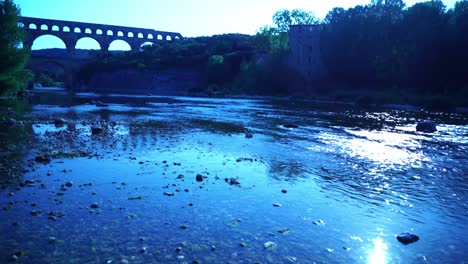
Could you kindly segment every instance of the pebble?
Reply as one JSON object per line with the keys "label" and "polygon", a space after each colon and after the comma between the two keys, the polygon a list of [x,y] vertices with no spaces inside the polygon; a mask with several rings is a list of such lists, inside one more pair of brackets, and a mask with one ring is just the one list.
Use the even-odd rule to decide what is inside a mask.
{"label": "pebble", "polygon": [[92,126],[91,129],[91,131],[92,135],[96,135],[101,133],[103,132],[103,128],[101,127],[96,126]]}
{"label": "pebble", "polygon": [[176,247],[175,251],[178,253],[180,253],[182,250],[182,248],[180,247]]}
{"label": "pebble", "polygon": [[184,230],[188,228],[188,226],[186,225],[182,225],[180,226],[179,227],[179,228]]}
{"label": "pebble", "polygon": [[267,249],[272,249],[278,246],[277,245],[275,242],[269,241],[264,243],[264,248]]}
{"label": "pebble", "polygon": [[197,174],[196,177],[196,181],[198,182],[202,182],[203,180],[203,176],[199,174]]}
{"label": "pebble", "polygon": [[139,249],[139,253],[146,253],[147,249],[146,247],[141,247],[143,248]]}
{"label": "pebble", "polygon": [[273,203],[273,206],[276,207],[280,207],[283,205],[279,203]]}
{"label": "pebble", "polygon": [[96,203],[92,203],[90,206],[90,208],[91,208],[95,209],[99,207],[100,206]]}
{"label": "pebble", "polygon": [[216,250],[216,246],[214,245],[212,245],[210,249],[212,250],[210,251],[215,251]]}
{"label": "pebble", "polygon": [[65,186],[70,187],[74,186],[73,185],[73,182],[69,181],[65,183]]}
{"label": "pebble", "polygon": [[178,255],[180,256],[177,256],[177,259],[180,261],[184,260],[186,258],[182,255]]}
{"label": "pebble", "polygon": [[398,241],[405,245],[416,242],[419,240],[419,236],[407,232],[403,232],[405,233],[402,233],[396,237]]}
{"label": "pebble", "polygon": [[48,237],[48,243],[51,244],[55,243],[57,241],[55,237]]}
{"label": "pebble", "polygon": [[287,193],[287,190],[283,189],[281,192],[283,193]]}
{"label": "pebble", "polygon": [[246,244],[242,242],[239,244],[241,247],[246,247]]}

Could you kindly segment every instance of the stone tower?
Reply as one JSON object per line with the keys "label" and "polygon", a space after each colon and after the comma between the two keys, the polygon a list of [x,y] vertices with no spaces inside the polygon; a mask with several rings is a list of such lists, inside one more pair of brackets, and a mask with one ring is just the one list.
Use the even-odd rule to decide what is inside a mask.
{"label": "stone tower", "polygon": [[292,58],[292,64],[302,75],[307,81],[319,80],[325,77],[327,71],[322,61],[320,43],[320,25],[290,25],[289,40]]}

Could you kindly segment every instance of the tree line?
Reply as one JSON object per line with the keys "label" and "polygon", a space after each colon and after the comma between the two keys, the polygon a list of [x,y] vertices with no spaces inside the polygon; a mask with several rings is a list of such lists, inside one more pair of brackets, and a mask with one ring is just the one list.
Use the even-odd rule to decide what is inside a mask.
{"label": "tree line", "polygon": [[[325,94],[353,94],[357,95],[388,94],[394,99],[426,97],[443,98],[453,104],[468,106],[468,77],[468,0],[458,1],[450,10],[439,0],[421,2],[408,7],[402,0],[372,0],[369,4],[356,6],[348,9],[333,8],[322,21],[309,12],[301,10],[279,10],[273,16],[273,25],[261,27],[255,35],[228,34],[184,39],[142,47],[141,50],[115,54],[98,55],[94,61],[81,70],[79,80],[85,82],[96,72],[123,69],[156,70],[168,68],[187,68],[199,70],[206,79],[206,87],[198,87],[199,91],[207,90],[216,93],[240,93],[270,95],[294,95],[319,96]],[[0,91],[15,91],[25,86],[31,75],[23,69],[29,51],[16,48],[24,34],[17,26],[19,11],[11,0],[2,1],[1,25],[0,67]],[[312,83],[308,82],[291,65],[289,42],[289,26],[297,24],[320,24],[321,55],[328,74],[324,79]]]}

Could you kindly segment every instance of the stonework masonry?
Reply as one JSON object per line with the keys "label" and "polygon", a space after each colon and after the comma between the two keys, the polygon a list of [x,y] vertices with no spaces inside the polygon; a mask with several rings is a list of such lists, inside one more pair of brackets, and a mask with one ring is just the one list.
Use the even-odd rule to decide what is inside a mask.
{"label": "stonework masonry", "polygon": [[292,64],[302,75],[307,81],[319,80],[325,77],[327,73],[326,67],[324,65],[322,60],[320,42],[320,25],[290,25],[289,39],[292,57]]}
{"label": "stonework masonry", "polygon": [[52,35],[58,37],[64,42],[67,49],[70,53],[74,52],[77,41],[82,38],[87,37],[94,39],[99,43],[102,52],[107,52],[110,44],[116,40],[122,40],[129,44],[132,50],[138,50],[144,43],[155,43],[169,41],[183,38],[180,33],[174,32],[158,31],[153,29],[149,29],[129,27],[89,23],[47,19],[27,17],[20,17],[20,26],[25,28],[27,35],[23,45],[31,47],[35,39],[44,35]]}

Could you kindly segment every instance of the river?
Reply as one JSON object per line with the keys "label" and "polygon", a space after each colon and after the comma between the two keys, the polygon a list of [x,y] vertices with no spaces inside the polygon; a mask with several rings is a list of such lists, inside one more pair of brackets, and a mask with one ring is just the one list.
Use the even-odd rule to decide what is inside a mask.
{"label": "river", "polygon": [[[468,114],[374,108],[365,109],[352,106],[264,98],[254,99],[227,99],[115,95],[70,94],[65,91],[41,89],[27,102],[3,102],[0,110],[3,116],[20,121],[13,126],[2,125],[0,133],[1,174],[0,183],[0,263],[15,261],[22,263],[371,263],[466,263],[468,259]],[[416,122],[429,119],[437,123],[437,132],[430,134],[415,132]],[[401,244],[395,237],[404,232],[415,234],[421,239],[408,245]],[[92,103],[98,99],[108,105],[101,108]],[[92,126],[104,129],[93,134]],[[39,156],[46,158],[41,163],[34,159]]]}

